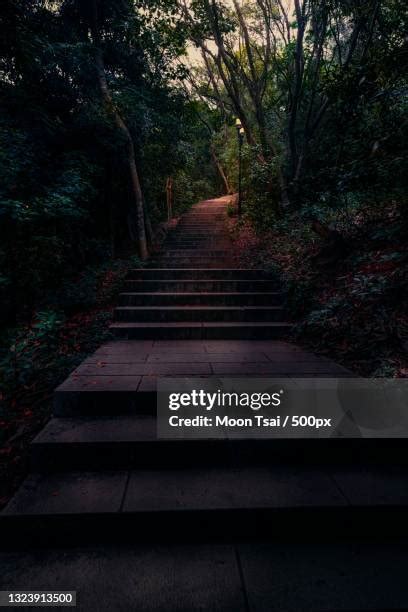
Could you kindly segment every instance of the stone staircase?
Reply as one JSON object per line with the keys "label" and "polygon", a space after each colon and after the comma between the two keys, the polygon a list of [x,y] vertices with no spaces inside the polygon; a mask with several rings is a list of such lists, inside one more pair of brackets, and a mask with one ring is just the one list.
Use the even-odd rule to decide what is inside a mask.
{"label": "stone staircase", "polygon": [[233,261],[231,245],[226,229],[226,201],[215,201],[196,204],[190,212],[184,215],[168,237],[161,252],[152,259],[148,269],[130,270],[124,293],[119,295],[119,305],[115,312],[115,322],[111,327],[118,338],[135,339],[230,339],[279,338],[287,336],[290,326],[285,320],[281,294],[276,279],[270,278],[261,270],[237,268]]}
{"label": "stone staircase", "polygon": [[[287,340],[291,325],[285,319],[283,297],[277,279],[269,277],[261,270],[235,268],[225,224],[227,199],[199,203],[186,213],[147,268],[130,271],[117,307],[112,329],[118,340],[103,345],[71,374],[55,393],[54,416],[31,445],[31,473],[0,516],[0,535],[3,546],[72,546],[141,543],[230,541],[298,538],[298,540],[367,535],[381,526],[381,536],[404,533],[408,500],[404,469],[394,467],[404,454],[398,444],[375,440],[166,440],[156,438],[156,379],[161,376],[341,377],[351,373],[327,359],[307,352]],[[155,609],[154,593],[150,593],[150,606],[141,609]]]}

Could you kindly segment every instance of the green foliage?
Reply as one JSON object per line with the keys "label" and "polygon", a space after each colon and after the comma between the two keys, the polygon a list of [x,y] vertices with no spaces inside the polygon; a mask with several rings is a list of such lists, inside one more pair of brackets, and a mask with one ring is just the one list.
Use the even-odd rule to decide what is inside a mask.
{"label": "green foliage", "polygon": [[9,349],[9,352],[0,363],[0,373],[2,381],[3,394],[9,389],[15,389],[33,382],[42,371],[44,366],[49,373],[50,362],[58,349],[60,339],[59,334],[64,318],[62,314],[51,310],[37,312],[33,325],[27,330],[18,330]]}
{"label": "green foliage", "polygon": [[[0,314],[5,322],[11,324],[30,319],[33,311],[39,308],[45,294],[56,290],[63,280],[74,277],[88,264],[98,265],[115,253],[120,255],[135,251],[128,232],[128,216],[134,205],[130,184],[125,141],[101,99],[95,67],[94,47],[89,36],[87,4],[76,0],[60,0],[50,3],[34,0],[29,2],[5,0],[1,21],[6,37],[0,44]],[[153,226],[166,218],[165,195],[166,177],[173,176],[177,194],[176,213],[213,190],[214,173],[211,167],[208,135],[176,80],[183,72],[174,60],[184,52],[185,32],[175,17],[175,4],[166,0],[144,1],[136,5],[129,0],[113,2],[98,0],[99,20],[107,79],[115,104],[124,118],[134,140],[138,167],[146,204]]]}
{"label": "green foliage", "polygon": [[131,259],[107,261],[100,265],[87,266],[76,279],[64,282],[59,290],[43,297],[43,309],[36,311],[30,322],[15,329],[4,330],[1,338],[0,363],[0,376],[3,412],[9,411],[13,401],[17,398],[24,404],[26,395],[30,397],[32,393],[49,393],[77,365],[93,350],[109,337],[108,324],[112,314],[112,304],[129,268],[136,268],[141,265],[137,257]]}
{"label": "green foliage", "polygon": [[235,204],[229,203],[227,206],[226,212],[228,217],[232,217],[236,215],[237,211]]}
{"label": "green foliage", "polygon": [[[300,213],[292,213],[276,220],[272,229],[262,232],[247,220],[237,226],[234,236],[243,265],[267,268],[281,277],[286,295],[286,307],[296,324],[293,339],[319,353],[324,353],[364,376],[407,376],[408,322],[406,298],[408,291],[408,262],[406,250],[406,226],[397,202],[381,201],[375,203],[355,194],[348,194],[346,215],[342,205],[328,207],[326,198]],[[346,253],[328,258],[326,242],[311,229],[309,213],[323,224],[340,233],[346,246]]]}

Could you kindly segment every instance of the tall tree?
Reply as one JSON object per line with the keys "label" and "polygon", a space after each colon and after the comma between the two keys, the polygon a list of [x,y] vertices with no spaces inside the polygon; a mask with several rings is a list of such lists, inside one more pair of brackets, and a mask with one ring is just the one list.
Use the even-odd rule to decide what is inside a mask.
{"label": "tall tree", "polygon": [[217,0],[198,0],[190,5],[183,0],[179,0],[180,12],[189,28],[192,42],[201,50],[203,61],[200,69],[194,71],[198,89],[212,103],[216,100],[219,107],[228,108],[241,120],[249,146],[256,151],[259,161],[268,163],[272,160],[281,190],[282,202],[288,203],[288,194],[296,201],[301,193],[300,187],[307,166],[312,161],[317,139],[322,134],[330,112],[339,102],[339,88],[344,87],[358,91],[365,72],[370,71],[371,49],[381,40],[387,40],[387,45],[396,51],[405,45],[400,28],[393,38],[384,38],[381,25],[401,8],[399,0],[390,0],[382,4],[377,0],[356,0],[320,2],[313,0],[255,0],[251,1],[233,0],[232,4]]}
{"label": "tall tree", "polygon": [[136,232],[140,258],[144,260],[148,257],[144,205],[143,197],[136,160],[134,143],[130,132],[122,116],[117,107],[114,103],[109,89],[106,76],[101,39],[99,17],[99,0],[91,0],[90,13],[90,32],[95,54],[95,67],[102,101],[108,115],[112,115],[116,125],[123,136],[126,146],[126,155],[134,202],[134,209],[129,214],[129,227],[131,235],[134,235],[134,226],[136,226]]}

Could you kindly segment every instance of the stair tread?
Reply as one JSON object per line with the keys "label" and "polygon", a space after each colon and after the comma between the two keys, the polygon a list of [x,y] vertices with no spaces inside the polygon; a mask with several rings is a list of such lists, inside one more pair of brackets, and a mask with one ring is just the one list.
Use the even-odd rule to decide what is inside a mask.
{"label": "stair tread", "polygon": [[15,496],[4,510],[1,516],[20,515],[39,515],[135,512],[149,513],[197,511],[269,509],[278,510],[329,508],[399,506],[405,508],[408,504],[407,475],[405,470],[395,470],[394,466],[365,468],[350,466],[344,468],[330,467],[325,471],[300,465],[264,467],[209,468],[145,469],[127,472],[123,470],[94,472],[84,471],[49,474],[33,473],[28,476]]}
{"label": "stair tread", "polygon": [[[155,415],[125,414],[119,416],[115,415],[66,417],[53,417],[37,435],[32,442],[33,448],[45,445],[63,445],[68,447],[73,444],[98,444],[115,443],[113,444],[148,442],[156,446],[163,442],[167,444],[172,443],[180,445],[198,444],[202,446],[220,444],[237,445],[242,444],[280,446],[288,444],[287,439],[283,438],[246,439],[232,438],[226,434],[225,438],[203,439],[195,439],[187,440],[183,438],[163,439],[157,437],[157,420]],[[332,445],[335,454],[340,446],[349,449],[351,445],[361,444],[361,441],[346,439],[337,440],[334,446],[330,440],[312,440],[305,438],[293,439],[288,443],[292,449],[303,447],[321,446],[327,448],[328,444]],[[384,447],[389,445],[403,448],[405,444],[403,439],[385,439],[377,440],[367,439],[366,444]]]}
{"label": "stair tread", "polygon": [[[333,466],[338,470],[339,464],[349,466],[353,463],[370,471],[373,466],[389,466],[398,461],[402,467],[408,464],[400,459],[405,456],[405,444],[403,439],[360,440],[338,439],[335,444],[330,440],[293,439],[289,441],[285,438],[243,439],[226,436],[212,439],[163,439],[157,437],[157,421],[155,415],[123,414],[52,418],[31,443],[31,459],[34,470],[47,473],[58,471],[83,469],[90,470],[118,469],[122,468],[167,469],[184,466],[187,452],[190,466],[220,466],[234,469],[239,466],[278,466],[299,464],[299,457],[303,455],[303,467]],[[350,479],[350,473],[342,473],[342,479]]]}
{"label": "stair tread", "polygon": [[126,471],[106,472],[67,472],[52,474],[32,473],[24,482],[17,494],[3,512],[3,515],[38,515],[98,513],[119,513],[124,495],[123,512],[157,512],[172,511],[253,508],[282,508],[324,506],[347,506],[346,501],[327,475],[296,466],[292,468],[246,468],[230,470],[224,468],[157,470],[138,470],[131,473],[126,491],[127,475]]}
{"label": "stair tread", "polygon": [[250,322],[246,321],[228,322],[224,321],[214,322],[196,322],[192,321],[178,322],[125,322],[119,321],[111,324],[109,328],[127,328],[132,327],[136,328],[151,327],[160,327],[164,328],[169,327],[236,327],[240,328],[245,327],[285,327],[289,329],[292,328],[292,323],[288,322],[271,322],[267,321],[261,322]]}
{"label": "stair tread", "polygon": [[167,279],[154,278],[150,279],[127,279],[126,283],[127,282],[143,284],[142,283],[187,283],[200,283],[204,284],[213,283],[264,283],[271,283],[276,282],[272,279],[252,279],[248,278],[238,279],[221,279],[213,278],[205,279],[183,278],[171,278],[171,277]]}
{"label": "stair tread", "polygon": [[247,310],[251,310],[255,311],[260,310],[271,310],[273,311],[282,310],[282,306],[272,306],[260,305],[256,306],[248,305],[226,306],[198,305],[189,305],[185,306],[181,305],[177,306],[157,306],[148,305],[144,306],[119,306],[115,308],[116,310],[133,311],[133,310],[138,311],[144,310],[153,311],[184,311],[182,310],[191,311],[207,310],[214,311],[224,311]]}
{"label": "stair tread", "polygon": [[[279,291],[261,291],[255,292],[251,291],[245,292],[241,291],[229,292],[224,292],[217,291],[213,292],[201,292],[199,297],[208,295],[215,296],[226,296],[230,297],[241,296],[271,296],[284,295]],[[122,295],[143,296],[181,296],[186,297],[193,296],[197,296],[197,292],[175,292],[171,291],[163,292],[137,292],[125,291],[127,292],[122,292],[118,295]]]}
{"label": "stair tread", "polygon": [[[168,277],[170,278],[136,279],[128,278],[127,281],[136,282],[149,282],[153,281],[158,282],[199,282],[203,283],[216,282],[240,282],[261,283],[274,281],[276,279],[264,278],[257,278],[253,279],[245,277],[243,278],[203,278],[197,278],[199,279],[191,278],[180,278]],[[181,268],[177,271],[190,272],[191,270],[187,268]],[[204,271],[209,269],[199,269],[195,268],[194,272],[200,271]],[[164,269],[160,271],[166,270],[169,272],[173,272],[172,268]],[[154,272],[154,269],[148,269],[147,272]],[[214,268],[209,270],[213,272],[218,269]]]}
{"label": "stair tread", "polygon": [[[210,272],[218,271],[233,272],[257,272],[261,274],[265,274],[265,270],[261,269],[243,268],[226,268],[221,267],[217,268],[204,268],[200,269],[200,272],[204,272],[207,270]],[[172,269],[168,268],[137,268],[135,269],[130,269],[129,272],[134,273],[132,272],[142,273],[147,270],[150,272],[156,272],[163,271],[167,273]],[[196,271],[196,268],[173,268],[174,272],[180,270],[184,272],[187,271]]]}

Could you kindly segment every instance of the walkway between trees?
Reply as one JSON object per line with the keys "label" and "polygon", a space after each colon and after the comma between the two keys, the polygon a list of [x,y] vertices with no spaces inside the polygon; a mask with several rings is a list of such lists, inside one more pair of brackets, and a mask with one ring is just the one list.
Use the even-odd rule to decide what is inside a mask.
{"label": "walkway between trees", "polygon": [[[276,549],[239,544],[245,537],[255,542],[273,538],[320,539],[351,535],[379,525],[396,527],[408,502],[399,471],[385,465],[364,464],[370,446],[339,440],[207,440],[173,441],[156,438],[156,379],[163,376],[333,377],[348,376],[346,369],[326,359],[308,352],[288,341],[291,325],[286,321],[279,281],[260,270],[244,270],[235,266],[225,225],[227,198],[200,202],[183,216],[147,269],[130,270],[111,328],[118,339],[104,345],[78,367],[55,392],[54,416],[31,446],[31,472],[0,518],[1,539],[11,545],[81,546],[138,544],[131,552],[115,548],[113,554],[99,548],[97,570],[89,553],[65,553],[66,565],[50,550],[35,562],[34,553],[4,555],[6,588],[82,588],[82,609],[193,610],[260,610],[285,609],[272,585],[292,580],[290,575],[273,578],[282,562]],[[111,579],[113,583],[106,600],[98,603],[98,591]],[[320,602],[333,602],[334,591],[321,586]],[[379,596],[374,587],[365,597]],[[85,587],[87,575],[95,586]],[[342,596],[338,595],[338,608],[342,607]],[[154,541],[163,547],[150,547]],[[346,562],[345,572],[353,570]]]}

